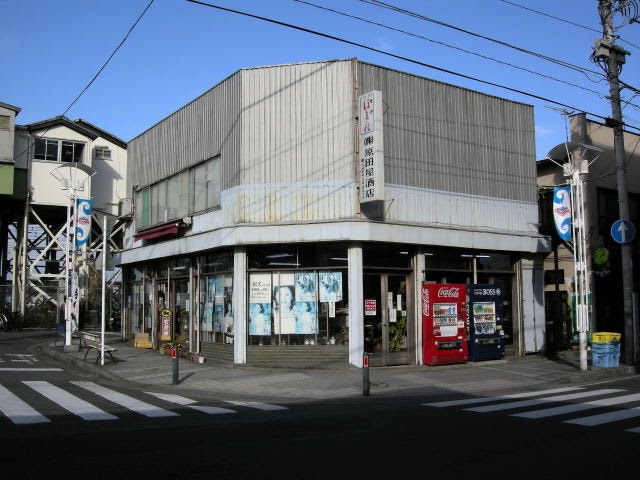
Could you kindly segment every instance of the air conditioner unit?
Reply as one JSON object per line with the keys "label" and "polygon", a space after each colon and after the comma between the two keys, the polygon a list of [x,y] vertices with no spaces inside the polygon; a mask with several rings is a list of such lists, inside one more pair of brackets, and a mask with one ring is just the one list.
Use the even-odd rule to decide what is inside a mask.
{"label": "air conditioner unit", "polygon": [[127,217],[132,215],[133,213],[133,203],[131,198],[124,198],[120,200],[118,208],[119,211],[118,214],[119,217]]}

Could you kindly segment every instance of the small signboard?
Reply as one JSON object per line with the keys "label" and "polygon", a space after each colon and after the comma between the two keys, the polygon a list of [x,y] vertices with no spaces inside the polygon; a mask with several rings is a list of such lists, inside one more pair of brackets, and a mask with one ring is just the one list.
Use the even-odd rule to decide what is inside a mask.
{"label": "small signboard", "polygon": [[365,315],[368,316],[375,316],[377,313],[376,299],[365,299],[364,303],[365,309]]}
{"label": "small signboard", "polygon": [[622,219],[613,223],[611,230],[611,235],[614,241],[621,244],[627,244],[633,241],[635,237],[635,227],[633,223],[628,220]]}
{"label": "small signboard", "polygon": [[172,314],[171,310],[166,309],[161,311],[160,326],[160,340],[164,341],[168,340],[170,341],[172,337],[171,334],[171,326]]}

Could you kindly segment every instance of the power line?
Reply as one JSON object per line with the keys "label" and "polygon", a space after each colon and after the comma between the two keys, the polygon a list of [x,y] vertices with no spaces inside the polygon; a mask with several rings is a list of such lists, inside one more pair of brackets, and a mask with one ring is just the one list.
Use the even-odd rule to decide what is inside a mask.
{"label": "power line", "polygon": [[133,24],[128,31],[124,37],[111,54],[102,66],[89,82],[86,86],[77,96],[73,101],[67,108],[63,113],[62,116],[65,116],[66,114],[92,84],[97,78],[127,39],[133,30],[145,14],[155,0],[150,0],[146,7]]}
{"label": "power line", "polygon": [[[67,113],[93,83],[108,64],[127,39],[133,30],[151,6],[154,0],[150,0],[145,8],[130,28],[123,38],[104,63],[98,71],[80,93],[76,97],[60,116],[60,117],[64,117]],[[30,149],[31,145],[30,142],[27,142],[27,147],[19,154],[15,157],[20,157],[26,153]],[[44,137],[51,127],[40,134],[40,137]]]}
{"label": "power line", "polygon": [[598,118],[605,120],[609,117],[593,113],[587,111],[561,102],[528,92],[478,78],[443,68],[383,50],[321,32],[273,19],[208,3],[198,0],[184,0],[188,2],[240,15],[297,30],[362,48],[408,62],[445,73],[499,88],[540,100],[548,102],[574,110],[580,111]]}
{"label": "power line", "polygon": [[[538,14],[552,18],[559,21],[563,22],[585,29],[601,34],[601,30],[596,29],[589,27],[558,17],[521,5],[511,1],[505,0],[498,0],[503,2]],[[636,48],[640,48],[640,47],[632,43],[620,38],[621,41],[626,43]]]}
{"label": "power line", "polygon": [[319,9],[324,10],[357,20],[411,36],[469,54],[523,71],[545,78],[574,87],[602,96],[598,91],[560,79],[523,67],[475,52],[439,41],[414,33],[370,20],[309,2],[302,0],[293,0]]}
{"label": "power line", "polygon": [[585,74],[590,73],[607,78],[601,73],[560,60],[519,47],[500,40],[473,32],[444,22],[430,18],[414,12],[377,0],[359,0],[362,2],[382,8],[389,9],[425,21],[433,23],[473,36],[528,54]]}

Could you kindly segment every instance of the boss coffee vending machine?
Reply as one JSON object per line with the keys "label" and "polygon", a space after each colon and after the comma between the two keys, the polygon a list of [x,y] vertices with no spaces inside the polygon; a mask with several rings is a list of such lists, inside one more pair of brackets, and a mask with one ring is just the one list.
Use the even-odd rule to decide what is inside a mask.
{"label": "boss coffee vending machine", "polygon": [[469,328],[469,360],[474,361],[496,359],[502,359],[505,354],[505,343],[503,325],[502,289],[500,285],[486,284],[467,285],[467,301]]}
{"label": "boss coffee vending machine", "polygon": [[423,352],[423,363],[427,365],[435,365],[457,363],[465,363],[468,359],[468,332],[466,314],[466,284],[438,284],[422,283],[422,290]]}

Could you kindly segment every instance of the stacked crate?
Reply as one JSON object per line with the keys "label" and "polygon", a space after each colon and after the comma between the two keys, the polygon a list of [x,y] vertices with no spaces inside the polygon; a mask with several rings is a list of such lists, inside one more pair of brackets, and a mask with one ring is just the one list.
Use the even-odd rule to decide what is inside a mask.
{"label": "stacked crate", "polygon": [[591,349],[592,361],[592,366],[610,368],[619,366],[620,352],[620,345],[621,333],[604,332],[594,332],[592,335]]}

